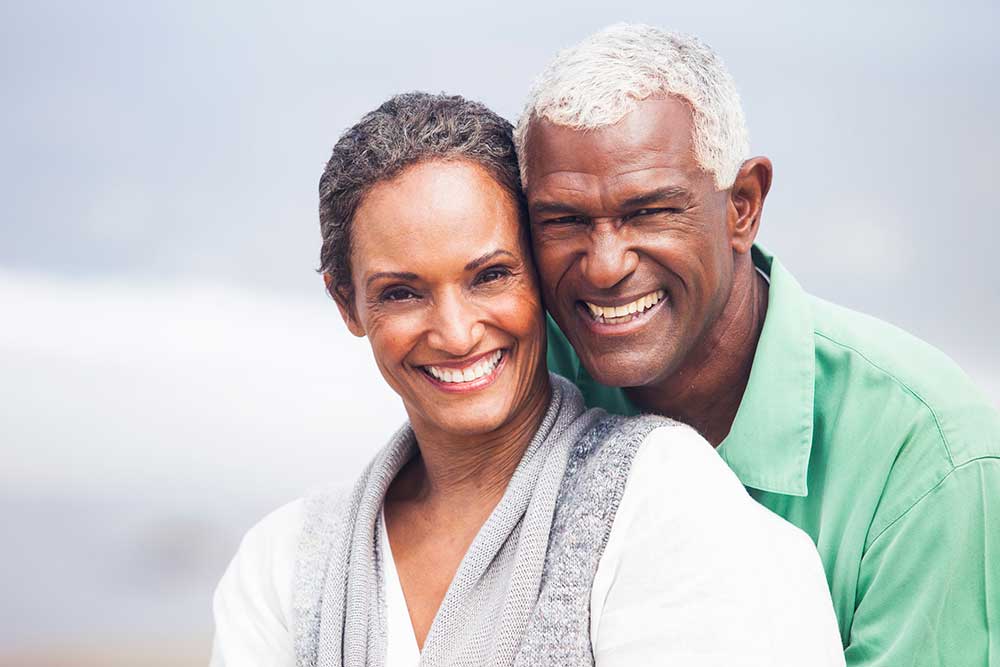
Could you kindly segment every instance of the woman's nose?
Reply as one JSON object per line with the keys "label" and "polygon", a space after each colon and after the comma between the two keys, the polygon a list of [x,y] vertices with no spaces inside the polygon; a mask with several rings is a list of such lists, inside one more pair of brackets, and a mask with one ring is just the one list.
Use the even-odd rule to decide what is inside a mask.
{"label": "woman's nose", "polygon": [[453,294],[439,299],[434,307],[433,318],[428,335],[428,344],[434,348],[456,357],[460,357],[473,352],[484,336],[486,328],[482,320],[481,310],[463,294]]}
{"label": "woman's nose", "polygon": [[622,237],[620,228],[610,222],[602,222],[594,225],[589,236],[587,250],[582,260],[582,270],[585,278],[594,287],[600,289],[608,289],[613,287],[636,270],[638,263],[638,254],[632,250]]}

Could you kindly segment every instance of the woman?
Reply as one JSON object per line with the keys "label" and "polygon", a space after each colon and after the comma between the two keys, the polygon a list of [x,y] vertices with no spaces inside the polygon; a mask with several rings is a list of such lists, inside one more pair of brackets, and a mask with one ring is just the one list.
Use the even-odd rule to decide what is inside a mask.
{"label": "woman", "polygon": [[395,96],[342,136],[321,179],[322,271],[349,331],[368,338],[381,374],[403,401],[409,419],[348,491],[319,494],[280,509],[250,531],[216,592],[214,665],[621,665],[670,663],[688,665],[833,665],[844,663],[821,565],[807,537],[754,503],[707,443],[687,426],[652,416],[627,419],[585,409],[575,387],[546,371],[544,318],[526,233],[527,222],[509,124],[480,105],[457,97],[413,94]]}

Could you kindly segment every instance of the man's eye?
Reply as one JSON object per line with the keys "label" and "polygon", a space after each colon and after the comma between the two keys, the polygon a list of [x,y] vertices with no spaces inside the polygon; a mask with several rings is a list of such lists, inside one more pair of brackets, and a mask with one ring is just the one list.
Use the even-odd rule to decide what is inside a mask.
{"label": "man's eye", "polygon": [[386,290],[380,295],[380,300],[384,302],[397,302],[410,300],[416,298],[416,296],[411,289],[400,287],[394,287]]}
{"label": "man's eye", "polygon": [[646,208],[640,209],[632,213],[627,217],[631,218],[668,214],[674,214],[680,212],[680,210],[675,208],[662,208]]}
{"label": "man's eye", "polygon": [[542,221],[542,225],[567,225],[578,224],[584,221],[581,216],[562,216],[560,217],[547,219]]}

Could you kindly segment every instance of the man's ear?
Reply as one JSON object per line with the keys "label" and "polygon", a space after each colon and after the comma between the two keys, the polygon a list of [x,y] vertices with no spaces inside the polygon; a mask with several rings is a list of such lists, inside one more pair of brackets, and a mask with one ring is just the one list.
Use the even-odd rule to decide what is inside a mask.
{"label": "man's ear", "polygon": [[358,337],[364,337],[366,334],[364,329],[359,323],[355,309],[353,295],[343,288],[338,288],[334,282],[333,277],[328,273],[323,273],[323,278],[327,291],[335,302],[343,320],[349,331],[354,335]]}
{"label": "man's ear", "polygon": [[743,254],[748,253],[758,232],[763,205],[771,184],[773,172],[771,161],[766,157],[749,158],[741,166],[730,192],[729,220],[731,244],[734,251]]}

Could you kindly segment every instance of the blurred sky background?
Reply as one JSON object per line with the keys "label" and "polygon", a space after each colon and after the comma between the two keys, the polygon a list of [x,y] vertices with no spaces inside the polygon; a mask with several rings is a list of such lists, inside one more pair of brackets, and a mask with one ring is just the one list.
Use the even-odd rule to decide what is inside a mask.
{"label": "blurred sky background", "polygon": [[267,511],[326,481],[349,480],[402,419],[402,408],[378,376],[366,343],[347,334],[318,277],[317,181],[333,144],[344,129],[393,93],[410,90],[445,91],[479,99],[514,121],[529,83],[555,51],[614,21],[642,21],[699,35],[720,52],[738,80],[749,122],[753,152],[772,157],[776,174],[759,237],[813,293],[893,322],[944,349],[1000,404],[1000,280],[997,276],[1000,59],[997,3],[841,2],[631,2],[423,2],[62,2],[4,2],[0,6],[0,189],[0,531],[0,665],[205,665],[211,633],[211,593],[244,531]]}

